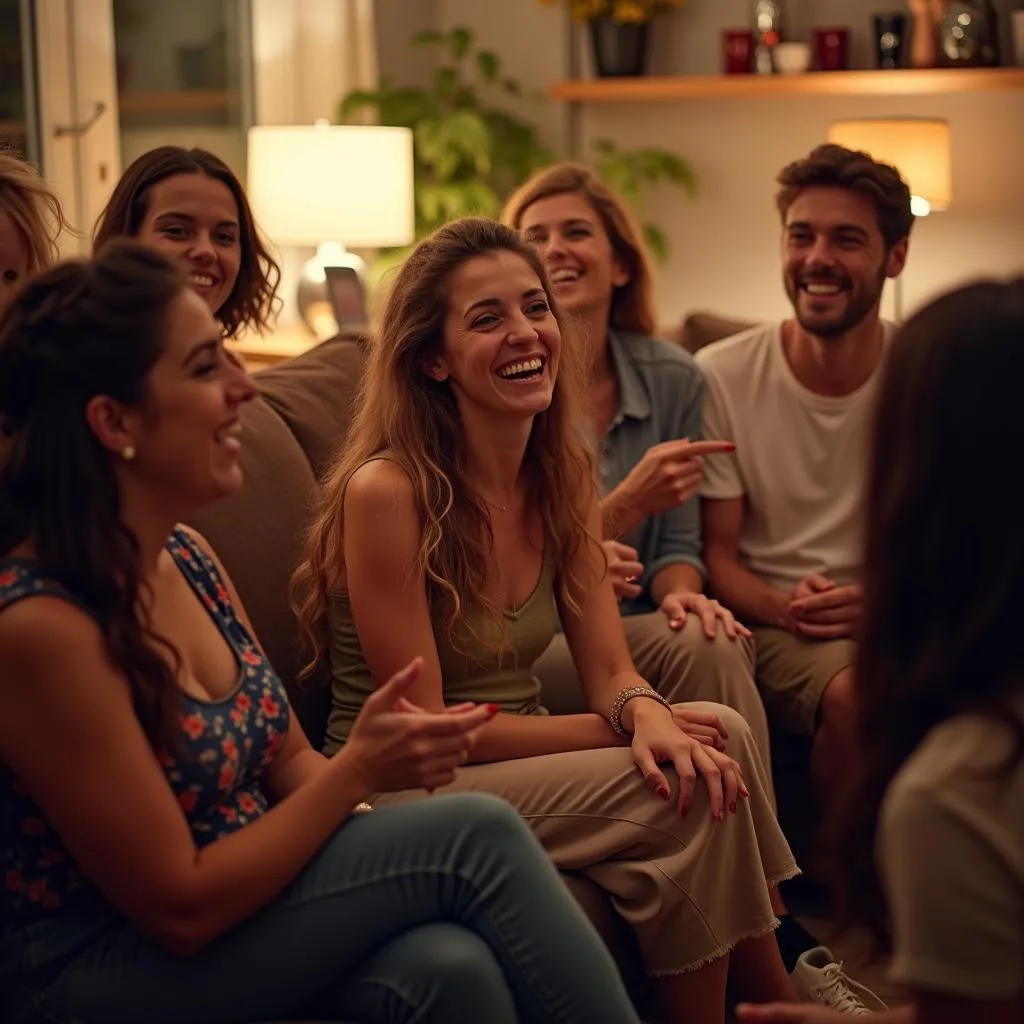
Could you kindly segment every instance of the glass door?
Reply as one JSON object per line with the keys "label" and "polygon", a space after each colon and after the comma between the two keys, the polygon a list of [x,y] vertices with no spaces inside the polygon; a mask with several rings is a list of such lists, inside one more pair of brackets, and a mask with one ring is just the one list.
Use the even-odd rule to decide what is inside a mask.
{"label": "glass door", "polygon": [[120,156],[122,167],[157,145],[172,144],[204,147],[219,156],[245,181],[245,138],[252,119],[252,55],[249,0],[112,0]]}
{"label": "glass door", "polygon": [[25,0],[0,0],[0,150],[12,152],[24,158],[38,161],[37,126],[35,119],[34,50],[30,4]]}
{"label": "glass door", "polygon": [[124,167],[144,151],[162,144],[204,147],[218,154],[244,181],[246,132],[252,121],[252,87],[251,0],[0,0],[0,145],[37,165],[63,202],[68,220],[78,233],[66,233],[61,246],[64,255],[88,251],[93,227]]}

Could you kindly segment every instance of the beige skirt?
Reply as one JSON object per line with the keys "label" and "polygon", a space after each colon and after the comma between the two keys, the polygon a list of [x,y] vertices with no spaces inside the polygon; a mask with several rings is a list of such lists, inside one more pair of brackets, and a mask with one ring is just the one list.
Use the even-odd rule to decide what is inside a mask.
{"label": "beige skirt", "polygon": [[[706,789],[700,778],[686,818],[678,816],[676,776],[665,768],[674,793],[669,801],[662,800],[646,785],[627,748],[609,748],[466,766],[451,785],[438,793],[480,791],[501,796],[517,809],[560,870],[581,873],[607,893],[615,909],[635,932],[649,976],[662,976],[694,970],[729,952],[741,940],[770,932],[777,924],[769,889],[799,871],[775,817],[763,760],[746,723],[738,713],[722,705],[694,702],[693,709],[718,713],[729,734],[727,752],[742,765],[750,795],[721,824],[712,819]],[[424,790],[375,795],[371,803],[380,806],[430,798]]]}

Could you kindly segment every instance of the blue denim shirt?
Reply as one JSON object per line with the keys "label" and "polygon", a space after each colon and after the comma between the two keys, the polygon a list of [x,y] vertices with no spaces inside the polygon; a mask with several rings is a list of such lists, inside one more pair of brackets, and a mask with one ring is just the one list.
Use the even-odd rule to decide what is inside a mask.
{"label": "blue denim shirt", "polygon": [[[701,437],[701,419],[705,388],[703,377],[693,357],[683,348],[658,339],[609,329],[609,351],[619,380],[620,407],[601,446],[600,470],[605,494],[620,484],[652,445],[684,437],[695,440]],[[636,549],[645,568],[640,584],[645,589],[637,598],[620,602],[622,615],[641,614],[657,610],[650,594],[650,582],[663,569],[672,564],[689,564],[705,575],[701,554],[699,500],[696,496],[683,505],[647,520],[620,539]]]}

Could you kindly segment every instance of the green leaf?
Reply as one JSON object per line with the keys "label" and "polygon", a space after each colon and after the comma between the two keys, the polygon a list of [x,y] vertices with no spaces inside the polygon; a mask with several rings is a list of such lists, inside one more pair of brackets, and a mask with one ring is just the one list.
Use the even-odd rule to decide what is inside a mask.
{"label": "green leaf", "polygon": [[670,182],[681,187],[691,198],[697,195],[697,181],[695,171],[690,163],[674,153],[663,152],[663,175]]}
{"label": "green leaf", "polygon": [[484,80],[488,82],[494,82],[498,77],[500,70],[500,60],[497,55],[490,51],[479,51],[476,58],[479,71]]}
{"label": "green leaf", "polygon": [[479,174],[490,173],[493,142],[492,133],[485,120],[473,110],[461,110],[439,117],[421,119],[414,128],[414,137],[417,156],[432,169],[440,181],[452,180],[463,167]]}
{"label": "green leaf", "polygon": [[615,143],[611,140],[607,138],[599,138],[595,140],[594,145],[598,153],[605,154],[611,154],[616,152],[617,148]]}
{"label": "green leaf", "polygon": [[644,239],[653,257],[658,263],[663,264],[667,261],[669,250],[668,240],[664,231],[657,226],[647,223],[642,228]]}
{"label": "green leaf", "polygon": [[416,33],[411,40],[411,46],[420,47],[444,43],[447,37],[444,33],[436,30],[427,30]]}
{"label": "green leaf", "polygon": [[627,161],[620,158],[612,160],[606,160],[600,163],[597,168],[599,176],[615,191],[632,204],[636,204],[640,196],[640,186],[635,174]]}
{"label": "green leaf", "polygon": [[435,93],[443,101],[450,101],[454,96],[458,82],[458,76],[456,71],[453,67],[441,66],[435,71],[434,80]]}
{"label": "green leaf", "polygon": [[466,205],[466,212],[497,219],[500,214],[502,202],[496,192],[483,179],[475,178],[463,183],[463,188]]}
{"label": "green leaf", "polygon": [[353,115],[360,113],[369,107],[380,107],[380,92],[368,90],[354,90],[343,96],[338,109],[338,121],[343,124],[349,122]]}
{"label": "green leaf", "polygon": [[466,55],[473,41],[474,37],[472,30],[465,26],[458,26],[451,31],[450,38],[450,42],[453,54],[456,58],[460,58]]}
{"label": "green leaf", "polygon": [[438,105],[436,99],[424,89],[408,87],[380,93],[379,120],[382,125],[414,128],[421,119],[438,116]]}

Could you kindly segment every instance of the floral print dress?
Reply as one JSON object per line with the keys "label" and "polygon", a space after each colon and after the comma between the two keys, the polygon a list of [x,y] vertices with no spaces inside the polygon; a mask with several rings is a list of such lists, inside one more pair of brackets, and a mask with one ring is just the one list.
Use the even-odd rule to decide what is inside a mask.
{"label": "floral print dress", "polygon": [[[230,695],[218,701],[201,701],[182,692],[177,744],[172,752],[159,755],[161,764],[199,847],[206,845],[258,819],[269,807],[260,779],[283,745],[289,728],[290,712],[284,687],[236,612],[216,566],[185,530],[177,528],[167,543],[168,551],[234,651],[239,668],[238,683]],[[25,928],[39,922],[65,915],[109,920],[115,913],[100,892],[85,878],[34,801],[9,769],[0,764],[0,852],[3,874],[3,898],[0,908],[0,930]],[[0,611],[17,601],[39,595],[58,596],[80,606],[81,602],[59,585],[43,577],[34,562],[25,558],[0,559]]]}

